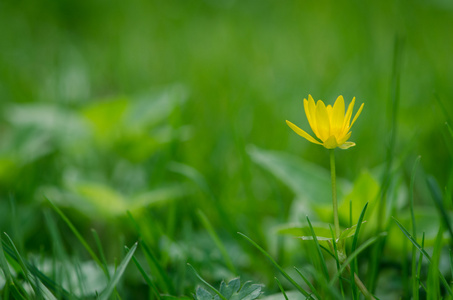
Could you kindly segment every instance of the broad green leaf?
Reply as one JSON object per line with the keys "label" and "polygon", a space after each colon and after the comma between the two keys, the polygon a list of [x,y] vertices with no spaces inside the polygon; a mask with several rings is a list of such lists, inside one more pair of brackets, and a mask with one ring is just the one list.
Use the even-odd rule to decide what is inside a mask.
{"label": "broad green leaf", "polygon": [[174,108],[181,104],[185,101],[187,93],[183,87],[179,86],[171,86],[162,90],[143,93],[137,96],[129,98],[120,97],[99,101],[85,109],[82,113],[85,118],[89,121],[95,134],[96,140],[109,147],[115,150],[115,152],[131,161],[138,163],[143,161],[155,152],[162,144],[175,139],[186,139],[189,133],[186,127],[176,128],[168,125],[168,120]]}
{"label": "broad green leaf", "polygon": [[[276,228],[276,232],[280,234],[286,234],[291,235],[296,237],[307,236],[311,236],[311,232],[310,228],[308,224],[303,226],[299,224],[284,224],[277,227]],[[330,232],[329,225],[326,223],[318,222],[314,222],[313,221],[312,226],[317,236],[331,237],[330,236]]]}
{"label": "broad green leaf", "polygon": [[[355,233],[357,228],[357,224],[356,224],[352,226],[351,227],[346,229],[342,231],[339,238],[337,239],[340,240],[344,239],[354,236]],[[367,222],[365,221],[363,221],[362,224]]]}
{"label": "broad green leaf", "polygon": [[[249,146],[248,152],[254,162],[273,174],[289,187],[296,194],[298,199],[303,199],[310,202],[312,206],[316,207],[325,206],[331,206],[332,197],[331,186],[331,176],[329,171],[309,162],[283,152],[263,150],[254,146]],[[344,191],[348,189],[349,185],[347,181],[337,178],[337,186],[338,198],[342,199]]]}
{"label": "broad green leaf", "polygon": [[237,292],[240,288],[241,287],[240,278],[234,278],[228,282],[228,284],[225,283],[225,281],[222,281],[220,287],[220,293],[228,299],[230,299],[233,294]]}
{"label": "broad green leaf", "polygon": [[212,300],[213,298],[213,296],[208,291],[203,288],[199,286],[196,290],[196,300]]}
{"label": "broad green leaf", "polygon": [[94,131],[97,140],[107,142],[115,138],[122,129],[122,120],[129,105],[130,99],[122,97],[124,98],[109,99],[98,101],[86,108],[82,113],[85,118],[90,122]]}
{"label": "broad green leaf", "polygon": [[251,281],[247,281],[242,287],[238,293],[234,294],[233,294],[231,298],[228,299],[233,300],[253,300],[259,297],[261,294],[262,285],[260,284],[252,284],[252,282]]}
{"label": "broad green leaf", "polygon": [[175,185],[164,185],[159,188],[141,193],[138,194],[133,197],[128,205],[129,205],[131,211],[140,209],[148,206],[153,205],[165,204],[169,202],[182,197],[188,194],[189,190],[184,185],[179,184]]}
{"label": "broad green leaf", "polygon": [[130,130],[139,131],[154,125],[160,122],[168,120],[169,116],[175,107],[183,104],[187,98],[187,91],[184,86],[178,85],[173,85],[163,89],[145,92],[133,98],[130,107],[125,115],[124,122]]}
{"label": "broad green leaf", "polygon": [[84,183],[80,183],[74,186],[76,193],[84,199],[86,199],[86,204],[93,207],[96,212],[103,214],[107,213],[112,215],[116,215],[126,211],[128,209],[126,201],[122,195],[112,188],[106,185],[98,183],[86,182]]}
{"label": "broad green leaf", "polygon": [[[315,238],[319,241],[328,241],[332,240],[332,238],[320,236],[315,236]],[[314,237],[312,236],[300,236],[299,238],[303,240],[314,240]]]}
{"label": "broad green leaf", "polygon": [[74,111],[68,109],[56,104],[32,103],[34,104],[19,104],[9,106],[5,115],[9,122],[21,130],[28,128],[33,130],[33,135],[37,138],[42,138],[46,141],[46,145],[49,146],[48,139],[52,138],[52,145],[73,146],[81,140],[87,138],[89,134],[89,130],[87,122]]}
{"label": "broad green leaf", "polygon": [[367,212],[364,218],[366,220],[368,220],[377,202],[379,190],[379,184],[377,180],[368,172],[362,172],[354,182],[352,190],[349,194],[345,195],[344,199],[341,204],[339,208],[339,213],[340,221],[345,224],[349,224],[350,214],[350,200],[352,204],[352,220],[353,224],[356,223],[361,213],[362,209],[368,201],[368,207]]}
{"label": "broad green leaf", "polygon": [[188,193],[188,189],[183,185],[169,185],[130,196],[126,196],[116,190],[110,186],[102,183],[90,182],[75,182],[67,184],[69,190],[64,190],[54,187],[44,187],[42,190],[43,194],[52,199],[60,206],[70,206],[87,215],[93,215],[106,218],[123,214],[127,211],[139,211],[144,208],[153,205],[162,205],[180,198]]}
{"label": "broad green leaf", "polygon": [[247,281],[241,288],[240,278],[235,278],[231,280],[227,284],[222,280],[219,291],[210,285],[205,281],[196,273],[197,277],[210,287],[210,288],[217,294],[213,295],[202,287],[198,287],[196,291],[196,300],[217,300],[221,299],[225,300],[253,300],[259,297],[261,294],[262,284],[254,284],[253,285],[251,281]]}
{"label": "broad green leaf", "polygon": [[[297,291],[291,290],[293,291],[287,291],[286,294],[289,300],[304,300],[308,298]],[[282,300],[283,298],[282,294],[280,293],[276,294],[269,295],[261,298],[259,299],[263,300]]]}

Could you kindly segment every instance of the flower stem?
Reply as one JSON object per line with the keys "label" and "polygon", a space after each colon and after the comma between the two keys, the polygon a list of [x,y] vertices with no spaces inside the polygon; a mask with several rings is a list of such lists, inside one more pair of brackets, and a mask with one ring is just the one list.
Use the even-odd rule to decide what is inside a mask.
{"label": "flower stem", "polygon": [[338,214],[337,194],[336,193],[336,181],[335,160],[335,156],[334,149],[330,149],[330,162],[331,172],[332,192],[333,211],[334,215],[334,222],[336,238],[340,237],[340,228]]}

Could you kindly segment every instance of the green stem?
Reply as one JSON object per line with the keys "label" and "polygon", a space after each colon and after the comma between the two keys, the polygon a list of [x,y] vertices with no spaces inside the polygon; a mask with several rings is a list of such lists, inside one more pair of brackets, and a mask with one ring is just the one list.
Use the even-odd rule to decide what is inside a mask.
{"label": "green stem", "polygon": [[334,217],[334,222],[336,237],[337,239],[340,235],[340,228],[338,214],[337,194],[336,193],[336,181],[335,160],[335,156],[334,149],[330,149],[330,162],[331,172],[332,192],[333,209]]}

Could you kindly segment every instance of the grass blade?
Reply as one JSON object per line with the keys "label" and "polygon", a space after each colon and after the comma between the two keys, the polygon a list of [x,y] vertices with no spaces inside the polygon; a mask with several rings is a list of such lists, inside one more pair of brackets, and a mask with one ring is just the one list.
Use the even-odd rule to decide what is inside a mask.
{"label": "grass blade", "polygon": [[[330,225],[330,229],[332,237],[332,246],[334,250],[334,258],[336,263],[337,271],[340,269],[340,263],[341,265],[339,258],[337,244],[335,240],[335,234],[331,226]],[[341,294],[343,298],[344,299],[345,299],[343,283],[343,281],[340,276],[340,280],[339,281]],[[340,236],[341,238],[341,235]]]}
{"label": "grass blade", "polygon": [[427,181],[428,186],[435,204],[444,223],[449,233],[452,240],[453,240],[453,231],[450,220],[447,214],[447,210],[444,205],[443,201],[442,192],[435,178],[431,176],[428,176]]}
{"label": "grass blade", "polygon": [[[420,280],[421,276],[421,271],[422,267],[423,255],[421,251],[419,255],[419,260],[417,272],[417,281],[423,288],[426,292],[426,288]],[[421,247],[424,248],[425,235],[424,231],[422,235],[422,240]]]}
{"label": "grass blade", "polygon": [[[427,252],[419,245],[404,227],[403,225],[398,222],[395,218],[393,218],[395,222],[396,222],[398,226],[407,238],[411,241],[413,245],[417,247],[417,248],[427,259],[430,264],[432,263],[431,258]],[[443,284],[448,292],[450,296],[453,296],[453,293],[451,288],[447,282],[445,278],[440,272],[439,270],[438,270],[440,277],[441,280]]]}
{"label": "grass blade", "polygon": [[[3,296],[5,299],[9,299],[9,285],[13,283],[13,279],[3,250],[1,234],[0,237],[0,270],[1,268],[4,274],[4,277],[6,280],[3,290]],[[23,296],[19,294],[22,300]]]}
{"label": "grass blade", "polygon": [[233,274],[237,275],[237,272],[227,251],[225,247],[215,231],[213,227],[208,219],[204,213],[200,210],[198,210],[197,213],[203,225],[208,232],[209,234],[220,251],[223,257],[228,268]]}
{"label": "grass blade", "polygon": [[449,123],[446,123],[447,128],[452,138],[453,138],[453,130],[451,126],[450,127]]}
{"label": "grass blade", "polygon": [[98,251],[101,257],[101,261],[104,267],[104,269],[103,270],[108,280],[112,279],[111,278],[108,270],[108,266],[104,253],[102,245],[100,241],[99,235],[98,235],[96,230],[95,229],[91,229]]}
{"label": "grass blade", "polygon": [[66,216],[50,199],[46,198],[49,203],[51,204],[52,208],[56,211],[71,230],[90,255],[92,258],[104,272],[108,272],[100,260],[92,249],[83,237],[68,218]]}
{"label": "grass blade", "polygon": [[[414,188],[416,171],[419,161],[420,163],[421,156],[418,156],[415,161],[412,171],[410,183],[409,193],[410,207],[411,217],[411,221],[413,236],[416,241],[417,238],[417,234],[415,218],[414,207]],[[413,244],[412,249],[411,274],[412,278],[412,296],[414,300],[419,300],[419,285],[417,277],[417,271],[416,264],[417,266],[416,255],[416,248]]]}
{"label": "grass blade", "polygon": [[7,233],[4,233],[14,252],[16,256],[16,260],[19,264],[19,265],[22,270],[26,280],[31,286],[35,293],[35,297],[39,299],[42,298],[52,300],[56,299],[55,297],[47,288],[41,281],[38,276],[34,275],[21,256],[14,244],[12,240]]}
{"label": "grass blade", "polygon": [[381,237],[386,235],[386,233],[382,233],[377,236],[371,238],[366,241],[358,247],[355,251],[351,253],[342,265],[340,269],[330,281],[329,284],[332,285],[336,283],[337,278],[339,278],[346,268],[352,261],[354,259],[364,250],[369,246],[374,243]]}
{"label": "grass blade", "polygon": [[267,257],[271,262],[280,272],[289,282],[305,296],[308,298],[312,299],[312,296],[307,292],[289,276],[283,269],[267,252],[251,239],[249,237],[242,233],[238,232],[238,234],[242,236],[260,251],[263,255]]}
{"label": "grass blade", "polygon": [[302,273],[297,267],[294,267],[294,268],[296,271],[301,277],[311,290],[314,295],[319,299],[321,299],[320,295],[319,294],[315,288],[312,284]]}
{"label": "grass blade", "polygon": [[306,218],[309,225],[310,230],[312,234],[313,239],[315,243],[315,244],[318,254],[321,264],[323,273],[327,283],[328,281],[329,283],[329,276],[328,272],[327,267],[324,256],[322,254],[320,246],[318,240],[314,231],[311,223],[308,217],[308,215]]}
{"label": "grass blade", "polygon": [[277,277],[274,277],[275,281],[276,279],[277,284],[279,287],[279,288],[281,291],[285,299],[285,300],[289,300],[285,292],[285,291],[282,286],[280,282]]}
{"label": "grass blade", "polygon": [[201,277],[196,271],[191,264],[188,263],[187,265],[190,267],[198,279],[201,281],[213,291],[223,300],[228,300],[216,289]]}
{"label": "grass blade", "polygon": [[127,211],[129,218],[136,229],[138,234],[140,238],[140,242],[141,248],[144,252],[146,258],[150,268],[154,267],[157,271],[158,275],[160,276],[163,288],[166,292],[175,293],[175,290],[171,280],[169,278],[164,270],[164,269],[154,254],[147,245],[147,243],[141,238],[142,236],[141,230],[138,224],[130,212],[131,211]]}
{"label": "grass blade", "polygon": [[416,224],[415,220],[414,205],[414,187],[416,171],[419,161],[420,163],[421,156],[418,156],[415,161],[414,164],[412,171],[411,177],[409,194],[410,206],[411,215],[412,229],[414,239],[418,238],[417,237]]}
{"label": "grass blade", "polygon": [[109,297],[118,283],[126,269],[127,266],[129,262],[133,256],[136,250],[138,243],[139,242],[136,242],[119,265],[107,286],[100,295],[98,299],[99,300],[108,300]]}
{"label": "grass blade", "polygon": [[[359,233],[368,204],[368,202],[367,202],[362,210],[362,211],[359,217],[355,233],[354,234],[351,250],[352,253],[356,250],[357,246]],[[351,286],[353,294],[356,299],[358,299],[358,288],[355,281],[355,275],[358,271],[358,263],[356,258],[352,261],[351,268]]]}
{"label": "grass blade", "polygon": [[0,234],[0,267],[2,270],[5,276],[6,281],[8,282],[12,282],[12,276],[3,250],[2,243],[3,242]]}
{"label": "grass blade", "polygon": [[35,283],[30,277],[30,272],[27,267],[24,260],[23,259],[19,253],[14,243],[7,233],[3,233],[7,238],[8,241],[11,246],[14,253],[16,257],[16,260],[21,268],[24,275],[25,279],[30,285],[37,296],[37,297],[41,296],[42,297],[41,291],[37,285],[35,285]]}
{"label": "grass blade", "polygon": [[[61,286],[56,284],[55,282],[42,273],[34,266],[24,261],[26,266],[32,275],[36,276],[45,286],[52,290],[55,294],[59,295],[63,299],[73,299],[74,297],[67,291]],[[15,251],[8,245],[7,245],[5,241],[2,241],[3,250],[15,261],[19,263],[20,256],[18,257]],[[27,294],[27,292],[23,289],[22,284],[14,284],[12,291],[19,289],[22,293]]]}
{"label": "grass blade", "polygon": [[442,112],[447,120],[447,121],[451,123],[453,121],[450,116],[448,111],[441,99],[438,93],[436,92],[434,92],[434,97],[438,104]]}
{"label": "grass blade", "polygon": [[[156,295],[157,299],[162,299],[158,290],[156,286],[149,276],[146,273],[140,264],[134,256],[133,255],[132,259],[144,279],[148,284]],[[129,251],[130,251],[128,248],[126,249]]]}
{"label": "grass blade", "polygon": [[450,270],[453,276],[453,254],[451,249],[449,250],[450,266]]}
{"label": "grass blade", "polygon": [[358,220],[356,230],[354,234],[351,250],[352,252],[355,251],[355,250],[357,246],[359,233],[363,220],[368,204],[368,202],[367,202],[362,210]]}
{"label": "grass blade", "polygon": [[439,273],[440,275],[439,269],[439,265],[441,250],[442,237],[444,230],[443,226],[440,226],[438,233],[436,237],[433,249],[432,262],[429,267],[428,274],[427,284],[427,288],[428,292],[427,293],[431,299],[441,299],[440,294]]}

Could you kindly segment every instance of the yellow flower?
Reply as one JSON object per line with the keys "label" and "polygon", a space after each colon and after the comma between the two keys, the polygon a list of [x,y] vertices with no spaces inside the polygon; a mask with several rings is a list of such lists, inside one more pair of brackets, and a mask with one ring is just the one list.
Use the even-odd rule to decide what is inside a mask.
{"label": "yellow flower", "polygon": [[304,108],[309,123],[312,130],[316,136],[321,142],[317,140],[303,130],[287,120],[285,121],[292,130],[309,141],[313,143],[321,145],[328,149],[332,149],[339,147],[342,149],[347,149],[355,145],[355,142],[347,141],[351,135],[350,129],[362,111],[364,104],[362,104],[351,123],[350,122],[355,101],[355,96],[349,106],[345,115],[345,106],[343,96],[340,95],[336,100],[333,106],[329,105],[326,107],[324,103],[320,100],[316,103],[310,94],[308,100],[304,98]]}

